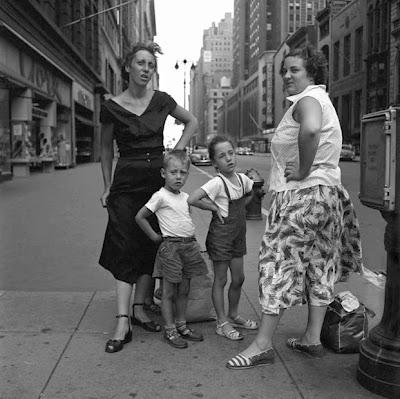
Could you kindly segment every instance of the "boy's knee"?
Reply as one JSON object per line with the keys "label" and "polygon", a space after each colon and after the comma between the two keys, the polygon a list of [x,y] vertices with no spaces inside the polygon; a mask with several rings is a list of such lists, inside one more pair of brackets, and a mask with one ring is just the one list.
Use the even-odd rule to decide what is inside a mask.
{"label": "boy's knee", "polygon": [[225,287],[225,286],[227,282],[227,278],[226,274],[224,275],[220,275],[216,274],[214,277],[214,281],[216,285],[223,287]]}
{"label": "boy's knee", "polygon": [[162,299],[168,300],[172,300],[174,298],[175,292],[174,286],[171,284],[164,284],[163,289],[162,295]]}
{"label": "boy's knee", "polygon": [[232,278],[231,285],[236,288],[238,288],[242,287],[245,278],[244,275],[239,275],[241,276],[234,276],[236,277]]}

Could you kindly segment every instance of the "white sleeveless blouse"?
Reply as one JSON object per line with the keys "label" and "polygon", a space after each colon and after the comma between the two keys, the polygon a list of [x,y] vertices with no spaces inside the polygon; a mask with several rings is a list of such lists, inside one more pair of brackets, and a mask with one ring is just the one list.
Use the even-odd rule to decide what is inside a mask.
{"label": "white sleeveless blouse", "polygon": [[[293,103],[282,118],[271,141],[272,168],[271,169],[269,190],[278,192],[282,191],[306,188],[317,185],[334,186],[341,184],[341,172],[338,165],[339,161],[342,142],[342,134],[339,120],[335,109],[327,93],[324,85],[310,85],[301,93],[286,98]],[[292,114],[297,102],[304,97],[313,97],[320,103],[322,111],[322,124],[318,148],[309,175],[303,180],[286,182],[284,175],[285,166],[287,162],[295,162],[298,166],[299,162],[298,137],[300,124],[294,120]]]}

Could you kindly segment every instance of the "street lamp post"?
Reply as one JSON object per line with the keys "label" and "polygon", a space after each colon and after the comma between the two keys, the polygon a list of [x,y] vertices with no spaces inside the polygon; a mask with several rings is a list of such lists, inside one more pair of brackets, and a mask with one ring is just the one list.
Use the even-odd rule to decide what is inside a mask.
{"label": "street lamp post", "polygon": [[[183,80],[183,90],[184,96],[183,105],[186,110],[186,97],[187,99],[186,92],[186,79],[187,63],[188,63],[187,59],[183,59],[182,61],[177,61],[174,67],[177,71],[180,67],[180,64],[183,64],[184,79]],[[193,62],[190,68],[192,70],[196,69],[195,68],[195,66]]]}
{"label": "street lamp post", "polygon": [[[183,102],[183,106],[186,110],[186,102],[187,98],[186,91],[186,76],[188,60],[186,59],[181,60],[183,61],[177,61],[174,67],[177,71],[180,67],[180,64],[182,64],[183,72],[183,95],[184,97]],[[194,142],[194,137],[192,137],[189,142],[189,146],[192,147]],[[193,71],[195,70],[195,66],[193,62],[189,70]]]}

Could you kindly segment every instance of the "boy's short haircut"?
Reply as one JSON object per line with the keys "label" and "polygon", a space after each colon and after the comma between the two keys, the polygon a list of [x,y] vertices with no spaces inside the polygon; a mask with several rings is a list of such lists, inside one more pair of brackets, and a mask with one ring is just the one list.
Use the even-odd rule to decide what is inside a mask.
{"label": "boy's short haircut", "polygon": [[186,150],[181,150],[175,149],[165,153],[163,160],[163,169],[167,169],[169,161],[173,158],[178,160],[189,169],[190,165],[191,164],[190,159],[186,152]]}
{"label": "boy's short haircut", "polygon": [[234,148],[234,145],[232,141],[228,138],[224,136],[220,136],[218,135],[214,137],[213,137],[211,141],[209,142],[208,147],[209,156],[212,161],[216,160],[215,159],[215,148],[217,144],[222,143],[228,142],[229,143],[233,146],[231,147]]}

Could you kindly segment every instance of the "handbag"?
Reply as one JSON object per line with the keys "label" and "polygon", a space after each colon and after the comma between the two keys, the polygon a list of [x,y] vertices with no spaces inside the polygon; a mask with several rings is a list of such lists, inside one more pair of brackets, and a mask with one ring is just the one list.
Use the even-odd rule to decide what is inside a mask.
{"label": "handbag", "polygon": [[321,341],[324,346],[338,353],[355,353],[359,352],[359,348],[360,342],[368,335],[368,319],[367,314],[374,316],[373,312],[365,307],[350,291],[343,291],[335,296],[334,301],[328,305],[321,332]]}
{"label": "handbag", "polygon": [[186,322],[192,322],[209,321],[217,319],[216,318],[212,300],[213,272],[210,259],[206,253],[202,251],[203,257],[207,266],[208,271],[206,275],[193,277],[191,280],[186,313]]}

